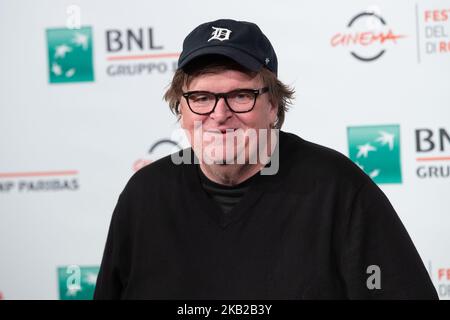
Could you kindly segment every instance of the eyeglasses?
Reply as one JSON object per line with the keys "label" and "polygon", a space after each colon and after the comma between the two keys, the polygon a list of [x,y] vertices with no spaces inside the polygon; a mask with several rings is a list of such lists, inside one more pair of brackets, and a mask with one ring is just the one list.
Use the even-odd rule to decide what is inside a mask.
{"label": "eyeglasses", "polygon": [[239,89],[224,93],[214,93],[206,91],[192,91],[181,94],[186,100],[189,107],[192,112],[199,115],[207,115],[213,112],[219,100],[223,97],[228,108],[235,113],[244,113],[249,112],[254,108],[257,97],[261,94],[268,92],[268,86],[260,89]]}

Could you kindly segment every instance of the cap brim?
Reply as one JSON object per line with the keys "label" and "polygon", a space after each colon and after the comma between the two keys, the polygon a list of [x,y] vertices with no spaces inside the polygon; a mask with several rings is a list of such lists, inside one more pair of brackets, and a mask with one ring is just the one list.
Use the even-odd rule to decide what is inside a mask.
{"label": "cap brim", "polygon": [[220,55],[225,56],[233,60],[247,69],[251,71],[259,71],[263,65],[263,64],[250,55],[243,51],[232,47],[224,46],[211,46],[199,49],[193,52],[189,55],[183,58],[181,62],[179,62],[178,68],[183,68],[187,66],[191,62],[195,59],[203,56],[210,55]]}

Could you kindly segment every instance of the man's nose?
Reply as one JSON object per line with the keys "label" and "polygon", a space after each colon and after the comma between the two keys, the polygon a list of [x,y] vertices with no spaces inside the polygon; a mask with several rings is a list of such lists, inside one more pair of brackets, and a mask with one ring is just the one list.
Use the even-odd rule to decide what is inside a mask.
{"label": "man's nose", "polygon": [[221,122],[230,118],[233,114],[234,113],[230,110],[225,101],[225,98],[221,97],[220,97],[214,110],[215,111],[210,114],[211,117],[217,121],[221,121]]}

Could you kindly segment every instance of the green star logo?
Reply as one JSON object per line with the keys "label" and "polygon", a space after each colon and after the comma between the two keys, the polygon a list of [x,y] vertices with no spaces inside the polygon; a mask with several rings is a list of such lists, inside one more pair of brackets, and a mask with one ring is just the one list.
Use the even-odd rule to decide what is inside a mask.
{"label": "green star logo", "polygon": [[95,288],[99,267],[93,266],[87,266],[81,267],[77,265],[69,265],[71,266],[58,267],[59,296],[61,300],[92,300]]}
{"label": "green star logo", "polygon": [[56,83],[81,82],[94,81],[93,62],[93,52],[91,27],[85,27],[78,29],[70,29],[66,28],[54,29],[46,29],[48,51],[49,73],[49,83]]}
{"label": "green star logo", "polygon": [[354,162],[372,178],[375,183],[402,183],[400,152],[400,129],[399,125],[382,125],[378,126],[369,126],[347,127],[347,133],[350,159]]}

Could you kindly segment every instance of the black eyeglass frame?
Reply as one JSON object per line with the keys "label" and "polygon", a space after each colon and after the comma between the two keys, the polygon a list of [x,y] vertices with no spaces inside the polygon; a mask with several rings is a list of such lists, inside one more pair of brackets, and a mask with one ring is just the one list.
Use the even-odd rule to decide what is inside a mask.
{"label": "black eyeglass frame", "polygon": [[[269,91],[269,87],[265,87],[258,89],[238,89],[234,90],[224,93],[215,93],[207,91],[191,91],[183,93],[182,96],[185,98],[189,108],[193,113],[200,115],[208,115],[214,112],[215,109],[220,98],[224,98],[225,102],[227,106],[232,112],[237,113],[245,113],[249,112],[253,110],[255,105],[256,105],[256,101],[259,95],[263,94]],[[215,96],[215,103],[213,107],[210,111],[203,113],[195,112],[191,107],[189,103],[189,97],[193,94],[209,94]],[[227,96],[231,94],[238,93],[236,92],[241,92],[250,93],[254,94],[254,98],[252,107],[248,110],[244,111],[235,111],[230,105],[227,100]]]}

